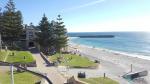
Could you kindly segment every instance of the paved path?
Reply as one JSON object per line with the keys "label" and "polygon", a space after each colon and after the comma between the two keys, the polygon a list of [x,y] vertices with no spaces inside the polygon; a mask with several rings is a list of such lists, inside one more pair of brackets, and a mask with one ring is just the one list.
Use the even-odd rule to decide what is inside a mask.
{"label": "paved path", "polygon": [[42,73],[46,73],[48,78],[52,81],[53,84],[64,84],[64,83],[66,79],[58,72],[56,68],[52,66],[48,67],[45,65],[47,65],[39,53],[33,53],[34,58],[36,59],[37,67],[38,71],[40,71]]}

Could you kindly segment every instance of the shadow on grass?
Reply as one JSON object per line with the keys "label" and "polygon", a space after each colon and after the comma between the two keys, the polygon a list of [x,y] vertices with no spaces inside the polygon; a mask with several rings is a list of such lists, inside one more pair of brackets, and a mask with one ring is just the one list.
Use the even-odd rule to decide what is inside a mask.
{"label": "shadow on grass", "polygon": [[[13,70],[13,74],[18,74],[26,72],[24,71],[19,72],[15,70],[14,72]],[[6,73],[10,75],[11,73],[11,71],[9,71]]]}

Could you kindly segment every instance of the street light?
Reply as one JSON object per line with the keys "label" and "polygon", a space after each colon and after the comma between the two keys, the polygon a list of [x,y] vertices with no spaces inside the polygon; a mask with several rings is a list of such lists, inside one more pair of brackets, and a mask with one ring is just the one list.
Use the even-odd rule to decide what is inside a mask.
{"label": "street light", "polygon": [[14,84],[14,80],[13,69],[13,65],[12,63],[10,67],[11,75],[11,84]]}

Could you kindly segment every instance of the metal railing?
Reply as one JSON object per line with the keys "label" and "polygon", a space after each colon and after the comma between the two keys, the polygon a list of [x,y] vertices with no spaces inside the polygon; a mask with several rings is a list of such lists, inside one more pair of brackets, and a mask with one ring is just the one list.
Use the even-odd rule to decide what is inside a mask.
{"label": "metal railing", "polygon": [[48,77],[40,73],[26,69],[17,65],[15,65],[12,63],[4,62],[0,61],[0,63],[7,64],[5,65],[13,66],[22,70],[26,71],[30,73],[41,77],[45,79],[49,84],[53,84]]}

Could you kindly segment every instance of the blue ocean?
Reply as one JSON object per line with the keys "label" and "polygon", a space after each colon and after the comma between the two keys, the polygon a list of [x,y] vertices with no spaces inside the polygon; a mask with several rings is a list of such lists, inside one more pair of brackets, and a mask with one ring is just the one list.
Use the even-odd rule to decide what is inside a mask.
{"label": "blue ocean", "polygon": [[[111,50],[115,51],[124,52],[126,53],[139,55],[150,56],[150,31],[149,33],[147,32],[89,32],[83,33],[83,32],[81,33],[68,33],[69,38],[69,42],[79,44],[93,47],[98,48],[102,48]],[[85,38],[75,37],[79,35],[85,35],[83,36],[90,35],[113,35],[116,37],[112,38]]]}

